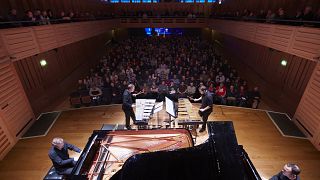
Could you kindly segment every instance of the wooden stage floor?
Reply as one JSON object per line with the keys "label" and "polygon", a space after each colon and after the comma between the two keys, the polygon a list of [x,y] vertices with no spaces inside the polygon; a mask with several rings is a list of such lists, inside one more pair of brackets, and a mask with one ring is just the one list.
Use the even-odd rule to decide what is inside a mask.
{"label": "wooden stage floor", "polygon": [[[264,179],[268,179],[273,175],[279,172],[287,161],[299,164],[302,170],[301,178],[305,180],[320,180],[320,152],[316,150],[308,140],[283,137],[278,131],[264,111],[222,106],[215,106],[214,111],[209,118],[209,120],[232,120],[234,124],[237,137],[239,144],[243,145],[249,156],[259,173]],[[37,138],[20,140],[8,154],[0,163],[0,179],[31,180],[42,179],[45,175],[52,164],[47,155],[52,137],[62,137],[67,141],[83,149],[87,141],[93,130],[100,129],[102,124],[115,123],[124,124],[124,115],[121,109],[121,105],[114,105],[112,106],[104,106],[67,111],[63,112],[50,131],[47,136]],[[207,134],[203,133],[198,139],[198,143],[206,140]],[[159,119],[167,118],[166,114],[161,112]],[[71,157],[76,154],[70,153]]]}

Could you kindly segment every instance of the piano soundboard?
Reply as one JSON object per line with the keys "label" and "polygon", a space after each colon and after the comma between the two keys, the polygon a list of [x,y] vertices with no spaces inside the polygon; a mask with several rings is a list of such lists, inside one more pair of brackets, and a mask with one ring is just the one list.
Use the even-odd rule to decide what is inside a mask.
{"label": "piano soundboard", "polygon": [[202,119],[198,113],[199,109],[198,107],[193,106],[189,99],[185,98],[182,98],[178,99],[178,117],[175,119],[177,120],[179,125],[185,125],[200,124],[202,123]]}

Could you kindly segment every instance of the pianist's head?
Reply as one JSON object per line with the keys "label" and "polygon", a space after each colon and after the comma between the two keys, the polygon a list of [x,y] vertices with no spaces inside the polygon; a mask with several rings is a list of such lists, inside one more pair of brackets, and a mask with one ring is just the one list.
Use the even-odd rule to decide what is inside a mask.
{"label": "pianist's head", "polygon": [[52,140],[52,145],[56,148],[60,150],[64,147],[64,140],[61,138],[57,137]]}
{"label": "pianist's head", "polygon": [[206,90],[206,87],[204,86],[200,86],[199,89],[200,94],[203,94],[201,95],[205,94]]}
{"label": "pianist's head", "polygon": [[283,175],[287,177],[291,180],[293,180],[297,179],[297,177],[300,173],[300,169],[296,164],[288,163],[289,164],[285,164],[282,171]]}
{"label": "pianist's head", "polygon": [[129,84],[127,89],[128,89],[129,92],[134,92],[135,88],[136,87],[132,84]]}

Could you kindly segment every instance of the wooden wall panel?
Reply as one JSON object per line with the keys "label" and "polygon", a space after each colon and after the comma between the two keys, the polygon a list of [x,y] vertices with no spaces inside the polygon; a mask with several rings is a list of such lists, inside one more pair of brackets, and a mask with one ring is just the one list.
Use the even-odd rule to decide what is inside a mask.
{"label": "wooden wall panel", "polygon": [[244,0],[224,0],[223,5],[218,5],[214,6],[213,11],[216,12],[234,12],[236,11],[243,12],[244,9],[248,9],[254,12],[258,13],[261,9],[266,11],[267,10],[277,11],[280,7],[283,8],[288,16],[293,16],[296,14],[297,10],[303,10],[305,6],[312,6],[314,11],[316,11],[320,6],[319,0]]}
{"label": "wooden wall panel", "polygon": [[320,56],[320,29],[312,28],[298,28],[296,31],[295,37],[291,43],[292,43],[292,47],[288,50],[293,54],[297,55],[301,54],[305,56],[306,57],[310,57],[314,59],[320,60],[319,58]]}
{"label": "wooden wall panel", "polygon": [[143,28],[148,27],[155,28],[159,27],[176,28],[206,28],[207,26],[207,19],[203,18],[190,19],[184,18],[151,18],[145,19],[139,18],[135,19],[129,18],[121,18],[120,22],[119,27],[124,28]]}
{"label": "wooden wall panel", "polygon": [[12,64],[10,60],[6,59],[0,63],[0,88],[1,86],[0,93],[0,106],[3,118],[12,136],[12,137],[16,137],[26,124],[33,118],[33,114],[30,108],[29,103],[25,96],[23,89],[21,86],[19,79]]}
{"label": "wooden wall panel", "polygon": [[40,52],[36,38],[35,38],[33,30],[30,28],[13,28],[15,29],[11,29],[1,30],[1,35],[3,39],[3,41],[8,51],[11,60],[17,60],[37,54]]}
{"label": "wooden wall panel", "polygon": [[[221,38],[220,40],[223,45],[224,56],[235,66],[241,76],[248,80],[250,84],[259,86],[264,100],[270,107],[274,107],[274,110],[287,113],[292,117],[294,114],[307,84],[315,66],[315,62],[282,52],[263,46],[230,36],[220,34]],[[288,63],[286,67],[281,66],[280,63],[282,59],[286,59]]]}
{"label": "wooden wall panel", "polygon": [[300,128],[308,137],[318,150],[320,150],[320,106],[319,108],[320,100],[320,64],[318,63],[309,81],[306,89],[300,102],[294,117],[294,120],[296,123]]}
{"label": "wooden wall panel", "polygon": [[208,26],[219,32],[252,42],[284,52],[298,56],[307,59],[315,61],[320,59],[320,30],[316,28],[301,27],[269,24],[254,23],[248,22],[231,21],[223,20],[208,20]]}
{"label": "wooden wall panel", "polygon": [[13,147],[14,143],[14,142],[10,136],[9,132],[7,130],[6,125],[3,120],[0,114],[0,159],[1,161],[4,157],[10,150]]}
{"label": "wooden wall panel", "polygon": [[121,3],[113,4],[114,12],[116,14],[120,14],[123,12],[131,12],[146,11],[151,11],[156,14],[161,14],[164,12],[168,12],[172,15],[174,11],[182,11],[194,13],[202,13],[208,15],[212,12],[211,11],[213,4],[211,3],[185,3],[173,2],[169,3],[164,2],[160,3],[131,3],[129,4],[125,3]]}
{"label": "wooden wall panel", "polygon": [[35,120],[33,113],[28,100],[25,94],[12,62],[7,58],[3,58],[5,59],[0,59],[0,122],[0,159],[4,157],[4,156],[27,129],[30,123]]}
{"label": "wooden wall panel", "polygon": [[[71,92],[76,89],[76,85],[79,78],[83,78],[101,57],[105,50],[104,43],[111,39],[111,29],[109,32],[95,37],[84,40],[58,48],[55,50],[51,50],[40,54],[36,56],[29,57],[19,61],[13,62],[18,73],[33,110],[36,115],[42,112],[50,111],[56,104],[66,99]],[[45,59],[47,62],[47,67],[41,67],[39,63],[41,59]]]}
{"label": "wooden wall panel", "polygon": [[58,47],[58,45],[57,38],[53,27],[52,29],[52,26],[38,26],[33,28],[39,44],[40,52],[44,52]]}
{"label": "wooden wall panel", "polygon": [[2,38],[4,46],[10,57],[11,61],[16,61],[25,58],[60,47],[82,40],[90,38],[106,32],[111,29],[119,26],[119,20],[113,19],[111,20],[94,21],[86,22],[71,23],[48,25],[42,26],[26,27],[10,29],[6,29],[0,30],[0,35]]}
{"label": "wooden wall panel", "polygon": [[73,37],[71,33],[72,33],[72,26],[71,28],[70,24],[59,24],[54,26],[54,29],[57,41],[58,41],[58,46],[61,47],[63,46],[71,43],[75,41],[74,40]]}
{"label": "wooden wall panel", "polygon": [[104,1],[96,0],[62,0],[64,1],[58,0],[24,0],[1,0],[0,3],[0,16],[6,16],[8,12],[9,9],[14,8],[18,10],[18,16],[23,17],[25,11],[28,10],[32,10],[39,9],[44,10],[51,9],[54,13],[54,14],[58,16],[61,11],[70,12],[70,11],[77,12],[89,12],[94,13],[100,11],[110,11],[110,7],[113,5],[107,5]]}

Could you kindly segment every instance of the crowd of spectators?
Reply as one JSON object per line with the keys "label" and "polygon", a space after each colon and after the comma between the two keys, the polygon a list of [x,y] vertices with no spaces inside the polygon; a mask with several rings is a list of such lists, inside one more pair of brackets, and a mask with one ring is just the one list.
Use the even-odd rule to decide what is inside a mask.
{"label": "crowd of spectators", "polygon": [[71,11],[67,13],[67,12],[62,11],[58,14],[54,14],[52,10],[48,9],[49,10],[43,10],[37,9],[33,11],[29,10],[26,10],[23,14],[19,12],[15,9],[11,9],[8,13],[7,16],[0,16],[0,28],[8,28],[13,27],[30,26],[43,25],[52,24],[72,22],[86,21],[103,19],[112,17],[112,14],[108,13],[105,13],[97,12],[94,14],[87,12],[73,12]]}
{"label": "crowd of spectators", "polygon": [[[117,17],[133,17],[144,18],[155,17],[159,18],[164,17],[176,17],[197,18],[207,16],[202,12],[197,12],[182,10],[169,11],[169,10],[162,11],[154,10],[120,10],[116,12],[102,12],[98,11],[93,13],[85,12],[66,12],[62,11],[59,13],[54,14],[52,10],[43,10],[37,9],[33,11],[28,10],[23,13],[19,12],[15,9],[11,9],[6,16],[0,16],[0,28],[5,28],[25,26],[30,26],[51,24],[95,20]],[[266,10],[253,11],[246,9],[242,11],[235,11],[231,12],[221,11],[223,12],[214,11],[211,15],[212,18],[221,18],[226,19],[250,21],[281,24],[292,25],[303,25],[320,27],[320,8],[317,10],[313,9],[312,6],[307,6],[302,10],[297,10],[295,14],[288,14],[285,9],[281,7],[274,11],[270,9]]]}
{"label": "crowd of spectators", "polygon": [[134,84],[137,92],[143,92],[136,98],[148,98],[157,99],[157,101],[163,101],[165,96],[175,100],[179,98],[194,97],[199,97],[198,87],[205,85],[213,96],[215,104],[223,104],[237,106],[257,108],[260,98],[260,94],[257,86],[250,90],[246,81],[241,78],[235,69],[230,66],[226,60],[216,53],[212,43],[202,40],[198,37],[190,36],[154,36],[150,37],[132,37],[126,40],[114,43],[108,48],[107,53],[96,67],[91,69],[88,76],[79,80],[78,89],[72,93],[71,98],[76,98],[89,95],[91,96],[91,103],[96,105],[100,104],[121,103],[123,92],[129,83]]}
{"label": "crowd of spectators", "polygon": [[273,23],[291,25],[302,25],[315,26],[319,27],[320,25],[320,8],[317,10],[313,9],[312,6],[307,6],[302,10],[297,10],[295,14],[290,14],[286,12],[285,8],[280,7],[276,11],[270,10],[272,9],[267,10],[253,11],[246,9],[245,8],[242,12],[240,11],[229,12],[215,13],[212,14],[212,17],[217,18],[223,18],[236,20],[253,21],[260,22]]}
{"label": "crowd of spectators", "polygon": [[122,10],[116,14],[121,17],[138,17],[142,18],[153,17],[159,18],[164,17],[185,17],[190,18],[203,17],[206,15],[202,12],[195,12],[182,10],[170,11],[166,10],[166,11],[151,11],[146,10],[142,11],[126,10]]}

